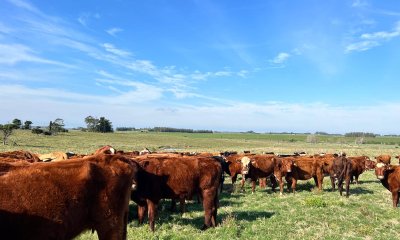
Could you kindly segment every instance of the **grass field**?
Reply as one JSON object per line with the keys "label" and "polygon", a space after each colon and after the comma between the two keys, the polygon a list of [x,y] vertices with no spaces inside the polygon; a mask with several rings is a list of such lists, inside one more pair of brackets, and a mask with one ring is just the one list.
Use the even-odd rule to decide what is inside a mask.
{"label": "grass field", "polygon": [[[135,239],[400,239],[399,225],[400,221],[400,210],[392,208],[391,195],[376,178],[371,170],[360,176],[361,185],[351,185],[349,198],[340,197],[338,192],[331,192],[328,177],[324,182],[324,189],[321,193],[314,189],[314,182],[300,181],[298,185],[298,192],[294,194],[285,192],[283,196],[271,192],[270,188],[263,190],[256,188],[256,193],[252,194],[248,183],[245,193],[237,191],[230,193],[231,185],[227,180],[220,198],[220,206],[218,214],[218,227],[204,231],[199,230],[203,223],[203,208],[197,203],[188,203],[188,212],[182,215],[177,212],[172,213],[168,211],[169,201],[165,201],[161,204],[155,233],[150,232],[148,225],[138,226],[136,219],[136,205],[131,203],[131,220],[128,227],[128,239]],[[400,154],[398,147],[400,138],[388,138],[382,137],[373,139],[377,144],[355,145],[354,139],[337,136],[329,137],[321,136],[317,144],[305,143],[306,135],[235,134],[200,134],[120,132],[109,134],[87,133],[74,131],[56,136],[36,136],[27,131],[17,131],[13,136],[13,140],[17,142],[17,146],[0,146],[0,151],[6,151],[22,149],[40,153],[55,151],[73,151],[79,153],[90,153],[102,145],[110,144],[117,149],[128,151],[140,150],[144,147],[159,151],[167,150],[186,151],[207,151],[211,152],[229,150],[250,150],[255,152],[270,151],[277,153],[291,153],[295,151],[305,151],[310,154],[322,152],[335,152],[344,151],[349,155],[367,155],[371,157],[384,153],[394,155]],[[87,232],[79,236],[78,239],[97,239],[97,235]]]}

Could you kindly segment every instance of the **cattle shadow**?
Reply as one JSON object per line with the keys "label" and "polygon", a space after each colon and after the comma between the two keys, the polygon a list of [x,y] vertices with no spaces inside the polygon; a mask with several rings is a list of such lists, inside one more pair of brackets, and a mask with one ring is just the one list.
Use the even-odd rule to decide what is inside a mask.
{"label": "cattle shadow", "polygon": [[366,194],[373,194],[374,192],[374,191],[360,187],[356,186],[357,187],[351,186],[350,187],[350,194],[355,194],[359,195]]}

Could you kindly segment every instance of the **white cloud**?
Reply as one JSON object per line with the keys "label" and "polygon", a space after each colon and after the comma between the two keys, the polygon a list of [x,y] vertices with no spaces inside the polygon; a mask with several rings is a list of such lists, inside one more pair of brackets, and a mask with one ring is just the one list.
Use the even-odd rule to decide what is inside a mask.
{"label": "white cloud", "polygon": [[20,62],[29,62],[47,64],[56,65],[66,67],[73,67],[73,66],[59,62],[43,58],[36,56],[32,50],[28,47],[20,44],[0,44],[0,64],[14,65]]}
{"label": "white cloud", "polygon": [[[105,80],[101,84],[116,86],[116,90],[122,90],[117,86],[124,86],[128,88],[134,86],[136,90],[128,90],[116,95],[98,95],[78,94],[62,90],[46,88],[29,88],[17,85],[0,85],[0,96],[3,101],[0,107],[0,112],[12,112],[19,118],[32,120],[36,125],[45,119],[54,119],[58,117],[64,119],[68,127],[84,126],[84,118],[89,115],[104,116],[113,122],[114,127],[131,125],[137,127],[167,126],[200,129],[239,131],[253,130],[263,132],[277,132],[281,131],[292,132],[308,132],[323,131],[331,133],[344,133],[354,131],[372,132],[386,134],[392,133],[399,134],[397,126],[400,115],[400,103],[383,103],[367,106],[334,106],[322,103],[312,103],[294,104],[282,102],[268,102],[257,104],[242,102],[224,103],[216,102],[212,105],[180,105],[164,102],[161,109],[159,104],[152,104],[152,99],[158,99],[157,91],[154,91],[154,86],[139,84],[134,82]],[[10,120],[6,115],[0,115],[0,122],[6,122]],[[28,108],[25,106],[39,106]],[[153,95],[150,99],[149,94]]]}
{"label": "white cloud", "polygon": [[384,41],[388,41],[399,36],[400,36],[400,21],[398,22],[397,22],[393,30],[394,31],[387,32],[389,31],[381,31],[370,33],[364,33],[360,35],[359,39],[360,40],[353,43],[348,44],[345,48],[345,53],[349,53],[353,51],[365,51],[377,46],[380,46]]}
{"label": "white cloud", "polygon": [[29,3],[21,0],[7,0],[11,3],[20,8],[36,13],[40,13],[40,11],[35,7]]}
{"label": "white cloud", "polygon": [[100,18],[100,14],[99,13],[95,13],[85,12],[86,13],[81,13],[77,20],[78,20],[78,22],[82,25],[86,27],[88,26],[88,22],[93,18],[98,19]]}
{"label": "white cloud", "polygon": [[107,29],[106,32],[110,35],[116,37],[117,33],[121,32],[124,30],[120,28],[110,28],[112,29]]}
{"label": "white cloud", "polygon": [[105,43],[101,45],[105,48],[105,50],[108,52],[112,53],[121,57],[127,57],[133,55],[130,52],[116,48],[115,46],[109,43]]}
{"label": "white cloud", "polygon": [[288,60],[288,59],[291,55],[288,53],[282,52],[280,53],[279,53],[276,57],[269,61],[272,63],[275,64],[282,64],[286,61]]}

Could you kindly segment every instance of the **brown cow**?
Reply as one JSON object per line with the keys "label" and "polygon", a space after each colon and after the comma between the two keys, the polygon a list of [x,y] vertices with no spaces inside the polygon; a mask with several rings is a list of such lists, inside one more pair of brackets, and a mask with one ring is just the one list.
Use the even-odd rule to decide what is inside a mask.
{"label": "brown cow", "polygon": [[37,154],[37,155],[41,161],[47,162],[52,161],[61,161],[69,159],[67,153],[58,151],[56,152],[54,152],[46,154]]}
{"label": "brown cow", "polygon": [[145,211],[147,206],[150,229],[154,232],[154,222],[157,209],[157,205],[161,199],[191,199],[194,195],[199,194],[203,200],[204,216],[205,220],[202,229],[215,226],[218,206],[218,186],[219,188],[222,172],[221,163],[213,158],[208,157],[187,156],[183,157],[159,157],[137,158],[140,166],[144,171],[139,175],[138,180],[139,184],[137,190],[133,191],[131,197],[138,205],[138,211],[139,223],[143,223]]}
{"label": "brown cow", "polygon": [[129,198],[132,187],[132,183],[136,181],[137,171],[141,168],[136,164],[120,156],[103,155],[90,158],[58,162],[28,164],[24,167],[15,168],[0,176],[0,226],[1,238],[8,239],[72,239],[85,230],[96,230],[99,239],[126,239],[126,227],[127,223]]}
{"label": "brown cow", "polygon": [[299,180],[307,180],[313,178],[317,186],[320,191],[322,190],[323,179],[324,175],[324,171],[323,169],[324,165],[323,161],[316,159],[311,156],[307,157],[299,157],[295,158],[294,165],[292,172],[287,174],[286,177],[289,186],[291,186],[293,193],[295,192],[298,179]]}
{"label": "brown cow", "polygon": [[[261,178],[269,177],[271,181],[272,185],[272,190],[275,191],[276,184],[276,178],[281,177],[280,173],[280,169],[277,168],[278,166],[276,157],[272,155],[253,155],[251,156],[246,156],[241,159],[242,167],[242,173],[243,179],[251,179],[252,185],[252,193],[256,192],[255,191],[256,181]],[[280,166],[282,165],[280,161]]]}
{"label": "brown cow", "polygon": [[358,156],[356,157],[348,157],[348,159],[352,160],[351,163],[351,183],[353,183],[353,176],[357,185],[358,183],[359,185],[358,179],[359,175],[360,175],[365,171],[366,167],[366,161],[371,159],[368,158],[370,157],[364,156]]}
{"label": "brown cow", "polygon": [[380,162],[388,165],[389,164],[391,163],[391,155],[390,155],[385,154],[381,155],[375,157],[377,163],[381,163]]}
{"label": "brown cow", "polygon": [[[18,150],[20,151],[2,152],[0,154],[0,161],[10,161],[10,162],[14,161],[18,161],[23,160],[29,162],[39,162],[41,161],[36,154],[34,154],[28,151],[22,150]],[[10,160],[13,159],[15,160]],[[7,159],[9,160],[6,160]]]}
{"label": "brown cow", "polygon": [[389,165],[381,162],[376,164],[375,173],[378,179],[381,181],[382,185],[392,193],[392,197],[393,207],[397,207],[399,202],[400,180],[400,166],[397,166]]}

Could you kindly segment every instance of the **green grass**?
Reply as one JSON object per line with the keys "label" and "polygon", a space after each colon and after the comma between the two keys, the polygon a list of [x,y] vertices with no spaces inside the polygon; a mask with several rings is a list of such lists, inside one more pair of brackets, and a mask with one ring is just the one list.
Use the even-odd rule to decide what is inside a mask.
{"label": "green grass", "polygon": [[[286,193],[282,196],[271,192],[270,187],[263,191],[257,187],[255,194],[251,194],[250,186],[246,183],[246,192],[229,192],[231,185],[226,182],[224,191],[220,198],[220,206],[218,214],[218,227],[204,231],[199,230],[203,223],[203,208],[195,202],[188,202],[188,213],[168,212],[169,200],[162,202],[156,224],[156,231],[151,233],[147,224],[138,227],[136,217],[136,207],[133,202],[130,206],[132,218],[128,226],[128,239],[300,239],[400,239],[399,225],[400,221],[400,210],[392,208],[391,195],[379,182],[372,171],[360,175],[360,185],[350,185],[350,198],[340,197],[338,192],[331,192],[329,179],[325,178],[322,193],[315,190],[313,181],[299,181],[297,194]],[[13,137],[19,146],[0,146],[0,151],[23,149],[41,153],[56,151],[72,151],[80,153],[90,153],[102,145],[109,144],[124,151],[141,150],[144,146],[154,150],[173,149],[180,151],[196,151],[251,150],[256,152],[271,151],[278,153],[289,153],[302,150],[309,153],[346,151],[349,155],[367,155],[371,157],[381,154],[397,155],[400,151],[397,147],[400,138],[381,138],[380,144],[371,144],[355,145],[353,139],[335,136],[320,138],[317,144],[305,143],[306,135],[235,134],[209,134],[120,132],[109,134],[87,133],[74,131],[56,136],[36,136],[27,131],[17,131]],[[96,234],[85,232],[76,239],[98,239]]]}

